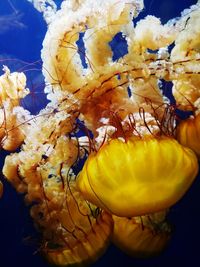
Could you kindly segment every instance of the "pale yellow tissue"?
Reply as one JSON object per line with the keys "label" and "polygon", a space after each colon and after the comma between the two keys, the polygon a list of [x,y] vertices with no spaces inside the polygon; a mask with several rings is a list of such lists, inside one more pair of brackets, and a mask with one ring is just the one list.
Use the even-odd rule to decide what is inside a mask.
{"label": "pale yellow tissue", "polygon": [[162,25],[160,20],[157,18],[153,16],[148,16],[144,19],[139,21],[135,29],[135,40],[136,44],[138,42],[142,47],[147,48],[154,50],[164,47],[168,45],[173,42],[176,37],[176,32],[175,27],[174,29],[172,25]]}

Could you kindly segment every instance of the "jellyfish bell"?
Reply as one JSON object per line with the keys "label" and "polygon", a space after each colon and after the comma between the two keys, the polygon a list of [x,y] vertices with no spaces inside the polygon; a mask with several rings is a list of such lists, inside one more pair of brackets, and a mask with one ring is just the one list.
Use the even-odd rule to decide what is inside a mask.
{"label": "jellyfish bell", "polygon": [[113,139],[104,144],[98,151],[90,154],[82,170],[79,175],[77,183],[80,191],[87,200],[117,216],[132,217],[156,212],[167,208],[173,205],[183,196],[190,186],[198,173],[198,161],[193,151],[181,145],[174,139],[170,137],[162,136],[158,138],[152,137],[140,138],[129,138],[126,142],[118,139]]}
{"label": "jellyfish bell", "polygon": [[98,221],[90,230],[82,241],[77,238],[76,243],[72,244],[66,242],[65,246],[61,247],[57,247],[55,245],[47,247],[43,249],[43,253],[48,262],[55,265],[60,266],[88,266],[88,264],[94,263],[105,251],[110,241],[110,236],[112,227],[111,226],[113,223],[111,219],[107,213],[107,215],[103,212],[102,216],[99,217]]}
{"label": "jellyfish bell", "polygon": [[199,125],[200,119],[200,113],[198,114],[180,122],[180,123],[177,128],[177,140],[183,145],[190,148],[191,149],[195,152],[198,158],[200,158],[200,123]]}
{"label": "jellyfish bell", "polygon": [[152,214],[136,217],[120,217],[113,215],[114,224],[114,228],[112,236],[112,242],[123,251],[127,254],[134,257],[141,258],[152,257],[157,255],[161,253],[165,248],[168,244],[171,236],[171,229],[170,224],[166,220],[166,218],[167,210]]}
{"label": "jellyfish bell", "polygon": [[[105,251],[110,243],[110,239],[113,228],[113,221],[111,215],[104,211],[101,211],[95,207],[87,204],[79,193],[75,191],[74,187],[70,185],[71,194],[68,190],[66,200],[67,204],[67,208],[62,210],[54,215],[55,219],[56,217],[60,224],[60,229],[58,228],[56,234],[54,230],[54,237],[48,234],[52,231],[49,231],[45,237],[45,246],[42,247],[42,253],[49,263],[59,266],[87,266],[87,265],[95,262]],[[31,212],[33,216],[38,214],[38,209],[37,208]],[[50,229],[50,224],[45,227]]]}

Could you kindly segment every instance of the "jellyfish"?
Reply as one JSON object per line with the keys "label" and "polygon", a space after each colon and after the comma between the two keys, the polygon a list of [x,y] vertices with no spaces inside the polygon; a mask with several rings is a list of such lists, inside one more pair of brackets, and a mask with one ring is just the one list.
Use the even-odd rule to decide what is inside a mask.
{"label": "jellyfish", "polygon": [[114,228],[112,236],[112,242],[117,246],[123,251],[133,257],[142,258],[151,257],[160,254],[165,248],[168,244],[170,240],[171,234],[171,227],[167,220],[166,221],[167,210],[160,212],[142,216],[136,217],[120,217],[113,215],[114,224]]}
{"label": "jellyfish", "polygon": [[68,118],[69,115],[63,112],[63,115],[56,113],[57,119],[54,113],[49,113],[47,121],[47,115],[36,118],[31,122],[32,126],[36,123],[41,129],[40,134],[37,130],[32,132],[32,136],[25,138],[23,147],[21,151],[7,156],[4,164],[3,173],[19,193],[25,194],[25,202],[29,205],[31,205],[30,212],[36,227],[41,235],[39,250],[50,263],[60,266],[69,266],[73,264],[79,265],[92,263],[100,257],[108,246],[113,227],[113,221],[111,215],[103,211],[84,200],[76,188],[76,177],[73,172],[72,166],[76,161],[79,156],[79,147],[76,138],[70,138],[67,134],[72,132],[73,124],[72,125],[73,118]]}
{"label": "jellyfish", "polygon": [[132,217],[157,212],[170,207],[180,199],[188,189],[196,176],[198,172],[198,162],[193,151],[180,145],[176,140],[165,137],[156,138],[146,138],[140,139],[130,138],[126,141],[115,139],[111,140],[100,148],[97,152],[90,154],[78,178],[78,187],[80,191],[87,200],[104,209],[118,216]]}

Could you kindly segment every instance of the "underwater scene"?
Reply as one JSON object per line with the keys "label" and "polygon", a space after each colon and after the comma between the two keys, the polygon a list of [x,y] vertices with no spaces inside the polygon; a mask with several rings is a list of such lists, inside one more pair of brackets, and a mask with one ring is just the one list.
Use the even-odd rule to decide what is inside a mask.
{"label": "underwater scene", "polygon": [[122,267],[167,267],[171,266],[184,267],[199,265],[200,216],[198,207],[200,182],[199,166],[200,150],[200,0],[18,0],[0,0],[0,212],[0,267],[24,266],[35,267],[61,266],[70,267],[88,266],[97,267],[109,266]]}

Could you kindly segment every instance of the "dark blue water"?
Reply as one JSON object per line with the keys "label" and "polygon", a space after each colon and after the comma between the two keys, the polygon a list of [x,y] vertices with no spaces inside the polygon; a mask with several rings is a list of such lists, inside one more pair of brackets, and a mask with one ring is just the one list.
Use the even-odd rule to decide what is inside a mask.
{"label": "dark blue water", "polygon": [[[28,86],[32,91],[31,97],[25,100],[24,105],[34,113],[37,113],[39,109],[45,105],[46,101],[43,91],[43,79],[41,72],[40,52],[42,45],[42,41],[45,35],[46,27],[41,15],[25,0],[0,0],[0,70],[3,64],[8,65],[12,71],[17,70],[25,70],[29,80]],[[171,242],[167,250],[161,255],[155,258],[146,260],[137,260],[130,258],[113,246],[111,246],[103,257],[96,263],[92,266],[99,267],[113,266],[116,267],[165,267],[174,266],[179,267],[200,266],[200,247],[199,243],[200,239],[200,180],[198,178],[189,191],[181,201],[171,209],[170,219],[174,227],[174,231]],[[46,267],[49,265],[36,253],[37,247],[37,243],[33,240],[36,235],[32,222],[29,216],[29,212],[23,202],[23,196],[19,196],[11,186],[4,179],[4,193],[3,197],[0,201],[0,267],[11,267],[15,266],[26,267]],[[146,7],[141,17],[150,14],[161,17],[163,22],[181,14],[179,12],[197,1],[192,0],[146,0]],[[117,43],[114,44],[118,50],[125,49],[120,43],[120,39],[117,39]],[[0,151],[1,167],[6,152]]]}

